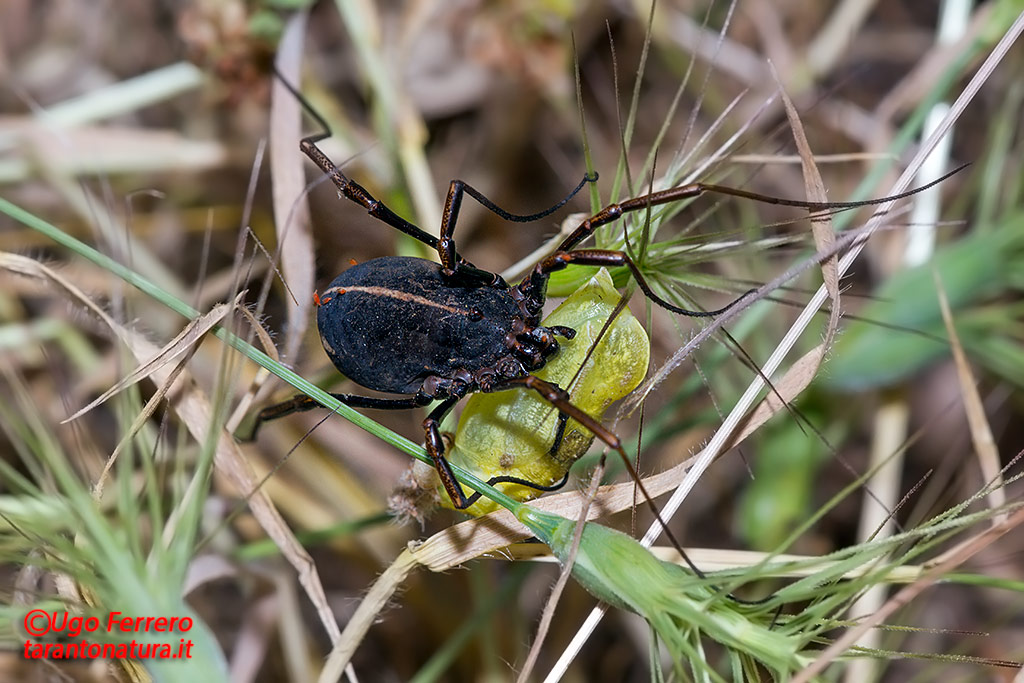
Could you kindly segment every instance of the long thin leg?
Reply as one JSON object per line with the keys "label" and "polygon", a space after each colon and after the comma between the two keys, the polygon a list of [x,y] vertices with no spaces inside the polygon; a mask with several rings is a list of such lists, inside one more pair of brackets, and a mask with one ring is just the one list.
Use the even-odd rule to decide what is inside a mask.
{"label": "long thin leg", "polygon": [[770,204],[803,208],[814,211],[827,213],[838,209],[849,209],[876,205],[909,197],[940,183],[962,170],[969,164],[964,164],[936,180],[918,188],[899,194],[875,199],[850,202],[817,202],[774,197],[727,186],[703,183],[694,183],[652,193],[609,205],[583,222],[559,245],[559,251],[568,251],[590,236],[599,227],[614,221],[627,213],[646,209],[650,207],[700,196],[704,194],[717,194],[733,196]]}
{"label": "long thin leg", "polygon": [[[626,454],[618,437],[599,422],[570,402],[567,392],[556,385],[545,381],[533,375],[528,375],[523,377],[507,380],[495,386],[492,391],[501,391],[516,387],[523,387],[535,390],[541,396],[561,412],[568,415],[594,434],[599,439],[619,454],[625,467],[636,484],[648,506],[661,526],[665,534],[677,548],[681,547],[666,524],[633,465]],[[691,568],[700,573],[700,569],[690,563]]]}
{"label": "long thin leg", "polygon": [[532,375],[527,375],[523,377],[506,380],[498,383],[490,392],[502,391],[517,387],[523,387],[535,390],[546,400],[562,413],[578,422],[611,448],[622,451],[621,443],[618,437],[599,422],[570,402],[568,393],[557,385],[546,381]]}
{"label": "long thin leg", "polygon": [[275,70],[275,74],[279,80],[297,100],[305,111],[323,129],[320,133],[303,138],[300,142],[300,150],[328,176],[336,186],[340,194],[365,208],[370,215],[427,245],[432,248],[437,249],[438,239],[397,215],[384,204],[375,198],[364,188],[344,175],[340,169],[315,144],[332,136],[326,121],[308,102],[289,81]]}
{"label": "long thin leg", "polygon": [[569,417],[566,413],[559,412],[556,427],[555,438],[548,452],[548,456],[555,457],[561,447],[564,437]]}
{"label": "long thin leg", "polygon": [[[535,390],[561,413],[569,416],[576,420],[611,448],[617,451],[623,463],[664,533],[691,569],[701,578],[707,578],[702,570],[691,561],[663,519],[660,512],[643,483],[636,469],[626,455],[618,437],[575,405],[570,402],[568,394],[558,386],[531,375],[505,381],[493,388],[492,391],[501,391],[516,387],[523,387]],[[729,595],[733,600],[745,604],[758,604],[766,602],[768,598],[757,600],[745,600]],[[566,479],[554,486],[561,487]]]}
{"label": "long thin leg", "polygon": [[480,192],[463,181],[456,179],[451,181],[442,216],[440,231],[440,238],[437,248],[443,272],[447,277],[453,275],[460,266],[454,238],[454,232],[462,202],[463,194],[467,194],[483,206],[505,220],[513,222],[532,222],[554,213],[574,197],[587,182],[596,182],[598,176],[595,172],[593,176],[585,175],[578,185],[565,197],[553,206],[540,212],[528,215],[513,214],[498,206]]}
{"label": "long thin leg", "polygon": [[460,180],[451,181],[442,217],[440,240],[399,216],[360,185],[346,176],[316,144],[331,136],[330,129],[321,115],[310,106],[293,85],[279,73],[275,72],[278,78],[322,129],[321,133],[305,137],[300,142],[300,150],[328,176],[343,196],[363,207],[370,215],[438,251],[444,274],[450,276],[464,269],[471,275],[485,279],[485,273],[493,281],[497,276],[477,269],[467,262],[457,253],[453,235],[462,201],[463,194],[468,194],[489,210],[506,220],[517,222],[529,222],[545,217],[565,205],[588,182],[597,181],[597,174],[584,176],[583,180],[563,199],[552,207],[538,213],[527,215],[512,214],[499,207],[476,189]]}
{"label": "long thin leg", "polygon": [[[542,492],[552,492],[561,489],[568,481],[570,474],[567,472],[561,480],[549,486],[545,486],[520,478],[509,476],[499,476],[493,477],[486,482],[490,486],[507,483],[515,484],[535,489]],[[471,506],[481,498],[483,494],[479,492],[475,492],[466,499],[466,507]]]}
{"label": "long thin leg", "polygon": [[440,481],[453,504],[458,509],[463,511],[473,503],[466,497],[451,468],[444,456],[445,448],[439,426],[444,417],[455,405],[461,399],[461,395],[444,400],[436,407],[430,413],[423,423],[426,450],[433,462]]}
{"label": "long thin leg", "polygon": [[655,295],[631,258],[622,251],[596,250],[572,250],[579,244],[593,234],[596,229],[620,218],[625,214],[659,205],[712,193],[734,196],[772,204],[797,207],[822,212],[876,205],[914,195],[941,182],[965,168],[966,163],[927,185],[896,195],[870,200],[850,202],[816,202],[775,197],[715,184],[694,183],[652,193],[610,205],[583,221],[560,245],[557,251],[536,266],[519,287],[528,299],[532,297],[543,301],[542,295],[546,288],[548,275],[569,265],[628,266],[646,295],[659,305],[674,312],[694,317],[718,316],[754,290],[749,290],[724,308],[713,311],[695,311],[678,307]]}
{"label": "long thin leg", "polygon": [[655,294],[635,263],[624,251],[587,249],[567,252],[560,251],[553,254],[537,265],[533,274],[527,277],[539,276],[545,278],[551,273],[565,268],[571,265],[580,265],[614,267],[625,266],[629,268],[644,294],[655,303],[668,310],[692,317],[714,317],[726,311],[755,290],[749,290],[722,308],[709,311],[695,311],[679,307],[672,304]]}
{"label": "long thin leg", "polygon": [[[424,421],[425,439],[426,449],[434,464],[441,483],[456,509],[463,510],[471,506],[483,495],[479,492],[474,492],[467,497],[444,456],[445,450],[444,442],[440,430],[440,423],[446,415],[462,397],[452,397],[445,400],[435,407]],[[486,482],[491,486],[501,483],[513,483],[546,492],[560,489],[568,480],[568,472],[561,481],[549,486],[542,485],[512,476],[498,476],[490,479]]]}
{"label": "long thin leg", "polygon": [[[341,394],[334,393],[330,395],[342,403],[354,408],[389,410],[400,410],[413,409],[424,405],[430,402],[429,397],[422,397],[418,395],[406,398],[389,398],[371,397],[349,394]],[[291,399],[265,408],[258,413],[250,436],[247,441],[255,440],[258,431],[264,422],[274,420],[297,412],[301,412],[323,407],[320,403],[305,394],[298,394]]]}

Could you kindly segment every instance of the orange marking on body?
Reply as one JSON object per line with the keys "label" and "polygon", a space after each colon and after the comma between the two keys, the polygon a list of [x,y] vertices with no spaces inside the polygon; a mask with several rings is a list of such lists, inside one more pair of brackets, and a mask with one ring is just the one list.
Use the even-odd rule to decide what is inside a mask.
{"label": "orange marking on body", "polygon": [[[351,286],[346,289],[340,287],[330,288],[327,292],[336,292],[340,294],[351,292],[363,293],[373,296],[383,296],[447,311],[454,314],[472,316],[473,311],[451,306],[420,296],[406,292],[378,286]],[[323,301],[328,300],[324,297]]]}
{"label": "orange marking on body", "polygon": [[351,266],[353,266],[357,265],[357,261],[354,259],[349,259],[349,262]]}

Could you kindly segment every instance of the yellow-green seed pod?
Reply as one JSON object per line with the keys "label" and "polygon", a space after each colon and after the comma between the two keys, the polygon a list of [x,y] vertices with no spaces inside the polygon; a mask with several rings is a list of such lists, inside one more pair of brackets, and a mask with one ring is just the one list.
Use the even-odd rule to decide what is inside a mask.
{"label": "yellow-green seed pod", "polygon": [[[562,325],[574,328],[578,334],[571,340],[559,340],[560,350],[535,375],[568,391],[572,403],[599,422],[610,405],[636,388],[646,375],[649,362],[649,340],[641,323],[624,307],[594,347],[595,343],[621,298],[609,274],[602,268],[592,279],[573,293],[544,320],[544,326]],[[453,444],[446,455],[449,461],[471,471],[484,481],[499,476],[511,476],[545,486],[550,486],[562,480],[574,462],[586,452],[595,436],[574,420],[568,421],[560,447],[552,454],[559,412],[535,392],[523,388],[489,394],[474,394],[468,400],[459,421]],[[498,484],[504,492],[519,500],[528,500],[540,494],[536,489],[515,484]],[[470,514],[479,515],[495,510],[495,504],[484,497],[467,510]],[[451,507],[448,496],[440,489],[442,505]]]}

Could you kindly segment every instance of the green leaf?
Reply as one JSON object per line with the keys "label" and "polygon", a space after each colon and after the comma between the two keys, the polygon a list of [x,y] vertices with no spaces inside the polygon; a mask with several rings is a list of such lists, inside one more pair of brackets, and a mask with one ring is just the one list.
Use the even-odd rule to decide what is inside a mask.
{"label": "green leaf", "polygon": [[[973,305],[1011,289],[1015,270],[1020,266],[1021,248],[1024,244],[1024,213],[1008,219],[996,232],[977,231],[970,236],[938,251],[932,262],[896,273],[877,290],[874,300],[857,313],[862,320],[849,321],[833,350],[832,358],[820,380],[826,388],[839,391],[859,391],[886,386],[902,381],[949,353],[932,271],[937,272],[948,297],[955,320]],[[973,347],[969,335],[963,340],[968,351]]]}

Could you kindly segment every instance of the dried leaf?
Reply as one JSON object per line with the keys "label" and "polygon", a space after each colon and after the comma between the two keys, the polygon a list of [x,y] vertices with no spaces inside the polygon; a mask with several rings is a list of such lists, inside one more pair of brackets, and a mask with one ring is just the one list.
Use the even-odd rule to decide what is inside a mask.
{"label": "dried leaf", "polygon": [[142,364],[93,401],[60,423],[65,424],[76,419],[128,387],[151,376],[158,370],[182,353],[194,352],[196,343],[211,329],[223,319],[239,302],[244,293],[240,291],[232,305],[218,304],[207,313],[189,322],[181,332],[150,359]]}

